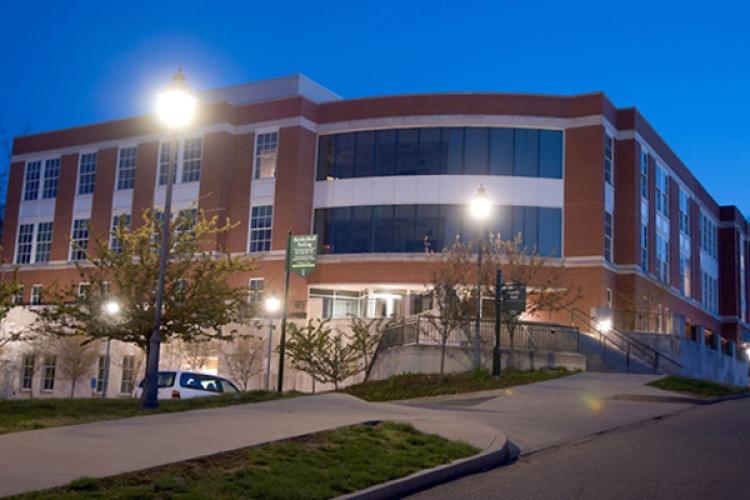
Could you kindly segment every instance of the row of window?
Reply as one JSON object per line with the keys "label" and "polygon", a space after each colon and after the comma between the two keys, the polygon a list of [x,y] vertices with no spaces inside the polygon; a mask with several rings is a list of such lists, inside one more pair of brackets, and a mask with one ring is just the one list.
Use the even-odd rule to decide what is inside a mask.
{"label": "row of window", "polygon": [[708,217],[701,212],[699,215],[700,239],[700,249],[715,258],[718,258],[718,226]]}
{"label": "row of window", "polygon": [[[466,222],[465,205],[376,205],[371,206],[345,207],[315,210],[315,233],[319,235],[320,253],[360,253],[441,251],[445,246],[450,246],[457,236],[466,242],[478,236],[476,225]],[[541,255],[557,257],[561,255],[562,230],[560,209],[554,208],[512,206],[496,206],[493,221],[485,227],[486,232],[498,234],[505,239],[511,239],[520,233],[527,248],[536,248]]]}
{"label": "row of window", "polygon": [[702,272],[701,277],[701,303],[705,308],[718,315],[718,280],[706,272]]}
{"label": "row of window", "polygon": [[[203,151],[203,138],[193,138],[181,142],[181,153],[177,159],[171,155],[172,144],[167,142],[160,145],[159,156],[158,185],[166,185],[169,172],[170,162],[177,161],[174,182],[200,182]],[[23,201],[56,198],[60,171],[60,158],[52,158],[43,161],[39,160],[26,162],[23,193]],[[275,175],[278,145],[278,132],[257,134],[254,161],[254,179],[271,178]],[[128,190],[134,188],[137,162],[137,146],[120,148],[118,156],[116,178],[116,190]],[[97,152],[81,154],[79,158],[77,190],[78,195],[92,194],[94,190],[96,176]]]}
{"label": "row of window", "polygon": [[431,127],[352,132],[320,136],[317,179],[404,175],[499,175],[558,178],[562,178],[562,131],[549,130],[474,127]]}
{"label": "row of window", "polygon": [[[39,366],[37,356],[33,354],[28,354],[23,357],[21,380],[21,390],[28,391],[32,390],[35,374],[41,367],[41,390],[47,392],[54,391],[55,387],[57,371],[57,356],[49,355],[43,357],[41,366]],[[122,357],[121,368],[120,394],[131,394],[135,387],[136,370],[135,355],[126,355]],[[108,377],[106,361],[106,357],[100,356],[98,360],[98,367],[95,391],[100,393],[104,390],[105,381]]]}

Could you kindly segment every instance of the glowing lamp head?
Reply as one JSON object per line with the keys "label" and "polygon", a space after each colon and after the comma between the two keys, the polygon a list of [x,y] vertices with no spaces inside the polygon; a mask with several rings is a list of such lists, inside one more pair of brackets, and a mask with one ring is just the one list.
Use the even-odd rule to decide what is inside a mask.
{"label": "glowing lamp head", "polygon": [[481,184],[477,192],[472,198],[469,204],[470,213],[473,218],[480,221],[486,220],[490,215],[492,211],[492,205],[489,199],[486,195],[484,186]]}
{"label": "glowing lamp head", "polygon": [[600,332],[604,333],[608,333],[612,328],[613,324],[612,325],[612,320],[608,318],[600,319],[597,323],[597,328]]}
{"label": "glowing lamp head", "polygon": [[170,129],[179,129],[191,124],[196,114],[197,102],[196,97],[192,95],[187,86],[181,67],[174,76],[170,85],[162,92],[157,97],[157,113],[161,122]]}
{"label": "glowing lamp head", "polygon": [[103,309],[105,313],[111,316],[115,316],[116,315],[120,312],[121,309],[120,304],[114,301],[109,301],[103,305]]}
{"label": "glowing lamp head", "polygon": [[265,299],[264,304],[264,308],[266,312],[270,313],[274,313],[279,310],[281,306],[281,301],[277,298],[272,296]]}

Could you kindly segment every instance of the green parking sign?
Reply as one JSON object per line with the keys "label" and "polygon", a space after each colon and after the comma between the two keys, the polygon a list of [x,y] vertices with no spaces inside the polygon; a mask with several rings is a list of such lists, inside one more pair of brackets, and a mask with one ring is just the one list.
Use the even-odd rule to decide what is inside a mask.
{"label": "green parking sign", "polygon": [[290,243],[290,251],[289,270],[296,273],[302,277],[306,277],[315,269],[316,265],[318,242],[318,237],[315,233],[314,235],[292,235]]}

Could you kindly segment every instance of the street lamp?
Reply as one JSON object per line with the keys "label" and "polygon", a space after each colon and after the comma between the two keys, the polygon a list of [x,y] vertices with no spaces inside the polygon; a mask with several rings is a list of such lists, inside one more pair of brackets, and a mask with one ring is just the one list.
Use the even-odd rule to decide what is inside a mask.
{"label": "street lamp", "polygon": [[269,323],[269,329],[267,353],[267,362],[265,376],[265,390],[270,391],[270,383],[271,361],[272,351],[273,317],[279,310],[281,306],[281,300],[273,296],[267,297],[264,302],[264,309],[268,315]]}
{"label": "street lamp", "polygon": [[[111,344],[111,338],[107,337],[104,372],[104,379],[102,383],[102,393],[101,398],[106,399],[110,374]],[[107,316],[113,319],[119,314],[121,309],[120,304],[113,300],[110,300],[102,305],[102,312]]]}
{"label": "street lamp", "polygon": [[490,217],[492,210],[492,204],[486,194],[484,186],[480,184],[478,191],[472,198],[469,203],[469,211],[472,218],[478,222],[479,226],[477,279],[476,292],[476,306],[475,331],[473,360],[475,369],[479,369],[481,365],[481,317],[482,255],[484,235],[484,222]]}
{"label": "street lamp", "polygon": [[144,397],[142,405],[144,409],[153,409],[158,407],[158,375],[161,337],[160,333],[161,327],[164,286],[168,255],[173,185],[177,160],[177,151],[179,144],[177,133],[192,122],[196,113],[197,103],[196,97],[191,94],[186,84],[186,79],[180,67],[168,87],[157,96],[157,112],[159,119],[167,130],[171,131],[173,135],[170,145],[170,156],[162,221],[162,229],[157,286],[154,308],[154,322],[152,334],[149,343],[149,353],[146,372]]}

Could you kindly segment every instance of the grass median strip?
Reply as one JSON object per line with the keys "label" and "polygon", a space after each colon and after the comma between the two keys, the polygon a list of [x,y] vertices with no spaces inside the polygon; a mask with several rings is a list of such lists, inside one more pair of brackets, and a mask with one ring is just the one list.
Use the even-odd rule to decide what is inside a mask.
{"label": "grass median strip", "polygon": [[69,425],[158,413],[165,413],[267,401],[300,395],[297,393],[289,393],[279,394],[273,391],[249,391],[236,394],[179,400],[161,401],[158,410],[142,410],[137,399],[52,399],[10,400],[0,401],[0,434],[11,432]]}
{"label": "grass median strip", "polygon": [[506,388],[549,380],[576,373],[563,368],[532,371],[508,370],[502,372],[502,376],[498,378],[483,370],[452,374],[447,374],[442,377],[437,374],[405,374],[394,376],[384,380],[367,382],[342,389],[342,391],[365,400],[376,402],[409,399],[433,396],[465,393]]}
{"label": "grass median strip", "polygon": [[64,487],[23,495],[17,498],[29,499],[138,498],[212,499],[235,498],[294,499],[323,499],[352,492],[476,454],[479,450],[465,443],[450,441],[439,436],[421,433],[408,424],[392,422],[383,422],[371,425],[364,424],[316,433],[305,437],[227,452],[150,469],[101,479],[80,479]]}
{"label": "grass median strip", "polygon": [[704,380],[675,376],[668,376],[661,379],[648,383],[647,385],[660,389],[668,391],[684,393],[700,397],[720,397],[748,392],[748,388],[721,384]]}

